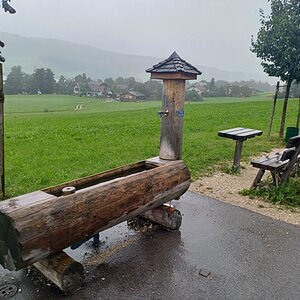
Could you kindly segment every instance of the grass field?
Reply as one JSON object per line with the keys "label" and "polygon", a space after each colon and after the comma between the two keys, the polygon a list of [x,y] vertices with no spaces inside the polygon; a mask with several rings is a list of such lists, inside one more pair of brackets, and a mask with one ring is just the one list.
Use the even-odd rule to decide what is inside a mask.
{"label": "grass field", "polygon": [[[153,101],[137,103],[127,103],[109,102],[89,98],[57,95],[25,96],[6,96],[5,107],[5,150],[6,196],[10,197],[116,167],[129,163],[159,155],[160,120],[157,113],[161,106],[161,101]],[[211,98],[199,103],[186,103],[185,112],[183,155],[192,173],[193,179],[212,169],[214,165],[224,162],[230,167],[234,149],[234,141],[217,137],[217,131],[234,127],[246,127],[260,129],[266,132],[268,125],[272,102],[270,95],[262,95],[246,99],[242,98]],[[279,101],[275,117],[273,135],[271,141],[267,143],[265,134],[245,142],[243,152],[243,159],[280,145],[277,135],[282,101]],[[295,126],[298,104],[297,100],[290,100],[286,126]],[[82,109],[78,111],[74,110],[77,104],[82,104]]]}

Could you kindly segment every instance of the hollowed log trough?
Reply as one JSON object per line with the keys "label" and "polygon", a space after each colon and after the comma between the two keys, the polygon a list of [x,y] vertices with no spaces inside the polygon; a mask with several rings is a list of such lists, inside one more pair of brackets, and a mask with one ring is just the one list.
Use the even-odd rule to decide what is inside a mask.
{"label": "hollowed log trough", "polygon": [[[142,214],[147,211],[179,197],[186,192],[190,184],[190,173],[185,163],[181,160],[162,163],[149,160],[129,165],[123,167],[70,182],[10,199],[0,203],[0,263],[3,267],[12,271],[21,269],[34,263],[42,260],[53,254],[57,253],[79,241],[87,239],[97,233],[124,221]],[[68,195],[63,195],[61,190],[67,187],[75,187],[76,192]]]}

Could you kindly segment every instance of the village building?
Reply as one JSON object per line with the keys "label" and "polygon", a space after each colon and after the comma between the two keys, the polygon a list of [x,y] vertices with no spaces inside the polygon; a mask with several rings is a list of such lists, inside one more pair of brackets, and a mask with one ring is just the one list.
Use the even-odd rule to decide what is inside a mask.
{"label": "village building", "polygon": [[94,97],[101,97],[112,98],[114,97],[114,93],[109,89],[107,84],[105,83],[101,83],[94,81],[89,81],[88,84],[89,91],[87,92],[87,96]]}
{"label": "village building", "polygon": [[207,85],[206,83],[202,82],[197,82],[195,83],[188,88],[186,89],[189,91],[195,91],[200,95],[202,95],[204,93],[208,90]]}
{"label": "village building", "polygon": [[76,94],[80,94],[81,90],[80,92],[80,88],[79,84],[75,84],[74,88],[73,89],[73,93]]}
{"label": "village building", "polygon": [[129,101],[127,102],[134,101],[142,101],[146,98],[144,94],[136,91],[128,91],[124,93],[121,93],[119,96],[120,101],[125,101],[123,102]]}

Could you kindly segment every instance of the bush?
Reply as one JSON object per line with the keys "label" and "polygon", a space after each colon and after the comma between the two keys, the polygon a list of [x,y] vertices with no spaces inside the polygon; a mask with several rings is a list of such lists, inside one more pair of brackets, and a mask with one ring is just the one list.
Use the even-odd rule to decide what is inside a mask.
{"label": "bush", "polygon": [[201,95],[200,94],[193,90],[189,91],[186,92],[185,100],[188,101],[194,102],[197,101],[203,101],[203,99]]}

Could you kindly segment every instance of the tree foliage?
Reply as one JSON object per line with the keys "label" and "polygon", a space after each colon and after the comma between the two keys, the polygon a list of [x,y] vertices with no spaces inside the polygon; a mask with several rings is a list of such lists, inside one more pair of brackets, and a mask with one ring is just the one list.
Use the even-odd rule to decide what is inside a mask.
{"label": "tree foliage", "polygon": [[10,94],[16,94],[20,93],[24,91],[25,84],[24,80],[25,78],[25,74],[22,70],[22,67],[20,66],[15,66],[11,68],[11,71],[8,75],[5,84],[5,93]]}
{"label": "tree foliage", "polygon": [[203,99],[201,95],[195,91],[193,90],[189,91],[187,91],[185,96],[185,100],[189,102],[203,101]]}
{"label": "tree foliage", "polygon": [[258,32],[256,41],[252,38],[251,44],[252,46],[251,51],[255,53],[258,58],[262,59],[262,65],[265,72],[271,76],[279,77],[283,81],[287,82],[286,92],[282,115],[279,135],[283,139],[285,121],[288,101],[291,85],[294,80],[298,83],[300,80],[300,0],[269,0],[271,7],[271,12],[269,16],[266,16],[262,10],[261,13],[261,27]]}
{"label": "tree foliage", "polygon": [[262,59],[262,65],[265,72],[271,76],[279,77],[283,81],[287,81],[300,80],[300,8],[300,4],[299,0],[270,0],[271,6],[271,14],[267,17],[262,10],[261,13],[261,27],[258,32],[256,41],[252,38],[252,46],[251,51],[255,53],[258,58]]}
{"label": "tree foliage", "polygon": [[32,92],[35,93],[39,91],[44,94],[50,94],[54,92],[55,90],[55,86],[56,82],[54,78],[54,74],[51,69],[47,68],[48,69],[41,68],[37,69],[36,69],[32,75]]}

